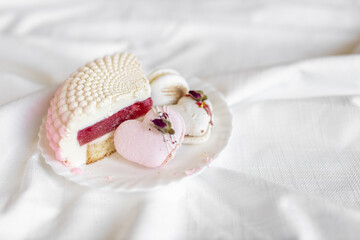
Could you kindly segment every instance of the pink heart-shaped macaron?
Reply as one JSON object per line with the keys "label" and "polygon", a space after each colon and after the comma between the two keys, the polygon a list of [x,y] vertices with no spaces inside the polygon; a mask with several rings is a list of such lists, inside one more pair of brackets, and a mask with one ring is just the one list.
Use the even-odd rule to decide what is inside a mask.
{"label": "pink heart-shaped macaron", "polygon": [[[163,165],[173,158],[177,150],[181,145],[184,139],[185,129],[184,121],[181,115],[174,110],[166,106],[162,107],[155,107],[146,114],[143,121],[135,120],[128,120],[119,125],[115,132],[114,139],[115,147],[118,153],[128,160],[148,167],[153,168]],[[160,118],[159,113],[167,113],[168,120],[170,121],[175,133],[171,135],[167,133],[163,133],[156,128],[152,120]]]}

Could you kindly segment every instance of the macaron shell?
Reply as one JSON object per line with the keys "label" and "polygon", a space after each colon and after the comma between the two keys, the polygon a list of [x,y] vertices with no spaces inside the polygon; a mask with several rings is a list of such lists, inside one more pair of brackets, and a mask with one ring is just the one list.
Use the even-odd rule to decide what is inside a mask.
{"label": "macaron shell", "polygon": [[153,72],[148,76],[151,87],[151,95],[154,105],[159,105],[159,106],[176,104],[179,99],[183,96],[189,91],[189,87],[187,81],[179,74],[175,71],[170,69],[165,69],[159,70]]}
{"label": "macaron shell", "polygon": [[212,126],[210,124],[206,132],[201,136],[190,136],[188,135],[184,137],[183,145],[184,144],[191,145],[200,144],[205,142],[210,138]]}
{"label": "macaron shell", "polygon": [[170,69],[156,69],[158,70],[153,70],[149,75],[148,73],[148,78],[150,85],[151,83],[151,82],[155,80],[157,78],[161,76],[171,74],[176,75],[180,75],[176,70]]}
{"label": "macaron shell", "polygon": [[[211,118],[208,114],[204,108],[200,108],[196,103],[197,102],[190,97],[185,96],[180,99],[176,105],[169,106],[174,109],[180,113],[184,119],[186,128],[185,136],[203,136],[208,129],[210,122]],[[206,103],[209,104],[211,110],[211,104],[209,100],[207,100]]]}
{"label": "macaron shell", "polygon": [[128,160],[151,168],[155,168],[160,166],[164,163],[174,158],[176,151],[183,141],[184,140],[185,128],[184,122],[180,114],[169,108],[167,110],[173,128],[176,133],[172,135],[175,142],[171,146],[172,151],[170,153],[164,140],[164,134],[155,128],[151,121],[156,118],[158,118],[151,109],[145,116],[143,121],[133,120],[128,120],[120,125],[115,132],[114,139],[115,147],[118,153]]}

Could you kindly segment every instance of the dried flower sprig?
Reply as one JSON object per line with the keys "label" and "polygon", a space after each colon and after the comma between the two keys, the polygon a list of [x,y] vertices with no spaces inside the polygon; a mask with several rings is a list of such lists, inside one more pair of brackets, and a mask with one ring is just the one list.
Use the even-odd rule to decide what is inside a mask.
{"label": "dried flower sprig", "polygon": [[175,130],[172,128],[171,123],[171,122],[163,118],[153,119],[152,121],[156,129],[163,133],[163,134],[167,133],[171,135],[175,134]]}
{"label": "dried flower sprig", "polygon": [[204,101],[207,100],[207,96],[202,92],[204,91],[198,90],[191,90],[190,89],[189,94],[192,98],[198,102]]}
{"label": "dried flower sprig", "polygon": [[196,102],[199,108],[203,108],[207,113],[210,117],[210,124],[213,125],[212,118],[212,113],[210,107],[210,106],[204,101],[208,99],[206,95],[200,90],[190,90],[189,93],[189,95],[186,95],[192,97]]}

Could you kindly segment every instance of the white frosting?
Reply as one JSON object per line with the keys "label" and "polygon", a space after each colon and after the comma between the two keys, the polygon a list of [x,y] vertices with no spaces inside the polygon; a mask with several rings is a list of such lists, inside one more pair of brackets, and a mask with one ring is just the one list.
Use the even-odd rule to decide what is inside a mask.
{"label": "white frosting", "polygon": [[151,96],[154,104],[160,106],[167,105],[176,104],[179,99],[189,91],[189,87],[187,82],[180,74],[173,70],[169,69],[163,69],[159,70],[156,70],[149,74],[148,76],[151,86],[152,92]]}
{"label": "white frosting", "polygon": [[[197,102],[190,97],[185,96],[180,99],[176,105],[172,105],[171,108],[177,111],[181,114],[184,119],[186,131],[185,130],[185,135],[195,137],[199,136],[203,136],[207,132],[210,125],[211,118],[208,114],[204,108],[200,108],[196,103]],[[210,109],[212,109],[211,102],[208,100],[204,101],[209,105]]]}
{"label": "white frosting", "polygon": [[94,124],[112,115],[125,107],[129,106],[138,101],[142,101],[150,97],[150,88],[149,83],[142,71],[139,63],[133,54],[114,54],[91,62],[80,68],[67,79],[56,92],[54,97],[51,102],[48,112],[46,127],[47,127],[47,135],[50,142],[50,146],[54,149],[57,159],[61,161],[66,161],[73,166],[78,166],[86,163],[86,145],[80,147],[77,138],[78,131]]}
{"label": "white frosting", "polygon": [[114,136],[115,130],[114,130],[110,132],[90,142],[87,144],[91,144],[89,145],[102,142],[108,139],[109,138]]}

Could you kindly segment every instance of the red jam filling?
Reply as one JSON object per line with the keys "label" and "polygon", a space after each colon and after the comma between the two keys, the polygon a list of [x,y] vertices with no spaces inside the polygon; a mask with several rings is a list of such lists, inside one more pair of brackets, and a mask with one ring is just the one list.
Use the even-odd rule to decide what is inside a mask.
{"label": "red jam filling", "polygon": [[80,145],[81,146],[90,142],[114,130],[124,121],[137,118],[145,114],[150,110],[153,103],[151,97],[141,102],[137,102],[130,106],[124,108],[119,111],[111,116],[101,121],[96,123],[93,125],[79,131],[77,135],[77,139]]}

